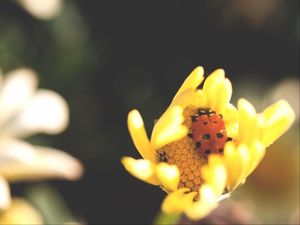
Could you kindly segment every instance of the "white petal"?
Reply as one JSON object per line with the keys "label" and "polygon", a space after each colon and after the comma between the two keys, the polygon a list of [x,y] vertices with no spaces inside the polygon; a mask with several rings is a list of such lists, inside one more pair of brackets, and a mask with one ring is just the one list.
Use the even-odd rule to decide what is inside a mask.
{"label": "white petal", "polygon": [[67,103],[65,101],[61,96],[54,92],[49,90],[38,90],[31,100],[28,103],[16,118],[5,131],[5,134],[10,135],[16,137],[22,137],[31,135],[35,133],[42,132],[49,134],[55,134],[63,131],[66,127],[68,123],[69,119],[69,115]]}
{"label": "white petal", "polygon": [[43,179],[48,178],[62,178],[72,180],[78,179],[82,175],[83,171],[82,165],[78,160],[66,153],[52,148],[37,146],[33,146],[25,142],[18,140],[11,139],[7,139],[0,142],[0,174],[10,181],[31,180]]}
{"label": "white petal", "polygon": [[2,209],[3,210],[7,209],[10,205],[11,203],[11,199],[9,186],[5,178],[0,175],[0,213]]}
{"label": "white petal", "polygon": [[19,2],[24,9],[28,11],[31,15],[39,19],[46,20],[47,20],[51,19],[55,17],[61,12],[63,4],[63,0],[19,0]]}
{"label": "white petal", "polygon": [[7,74],[5,78],[2,82],[0,93],[0,124],[2,124],[15,115],[28,101],[32,96],[36,88],[37,84],[37,79],[36,75],[31,69],[22,68],[13,71]]}

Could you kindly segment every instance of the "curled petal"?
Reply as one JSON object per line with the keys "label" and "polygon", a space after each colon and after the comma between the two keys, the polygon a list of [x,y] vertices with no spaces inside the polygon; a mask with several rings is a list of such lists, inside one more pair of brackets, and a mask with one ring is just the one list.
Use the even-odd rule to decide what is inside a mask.
{"label": "curled petal", "polygon": [[208,215],[211,211],[217,207],[217,200],[218,196],[215,195],[215,191],[214,190],[210,185],[205,184],[200,187],[199,194],[199,200],[196,201],[191,204],[190,207],[186,208],[185,212],[188,217],[193,220],[198,220]]}
{"label": "curled petal", "polygon": [[264,156],[265,154],[265,146],[260,141],[256,140],[254,141],[253,141],[249,147],[250,161],[249,159],[248,164],[245,170],[245,177],[249,176],[257,166],[260,162]]}
{"label": "curled petal", "polygon": [[186,90],[189,89],[195,89],[200,85],[204,78],[203,76],[204,72],[203,67],[199,66],[195,68],[191,73],[185,80],[174,97],[173,100],[173,101],[176,100],[177,97]]}
{"label": "curled petal", "polygon": [[263,111],[263,116],[264,114],[265,121],[262,134],[262,140],[264,144],[266,147],[273,143],[275,140],[279,138],[282,134],[288,130],[293,123],[295,119],[295,114],[293,110],[287,101],[283,100],[281,100],[276,103],[270,106]]}
{"label": "curled petal", "polygon": [[232,138],[235,139],[236,139],[238,135],[239,119],[239,115],[238,111],[233,105],[229,103],[227,106],[223,115],[223,118],[224,120],[227,133],[227,136]]}
{"label": "curled petal", "polygon": [[250,154],[247,145],[243,144],[240,145],[236,147],[233,145],[235,144],[230,142],[225,145],[224,156],[224,162],[226,166],[228,178],[227,179],[227,187],[230,191],[234,189],[245,180],[247,171],[248,164],[250,161]]}
{"label": "curled petal", "polygon": [[78,179],[82,175],[83,171],[82,165],[78,160],[66,153],[59,150],[54,149],[46,147],[38,146],[33,146],[25,142],[19,140],[11,139],[3,140],[0,142],[1,148],[0,153],[1,157],[0,170],[0,174],[4,176],[7,180],[12,181],[37,180],[48,178],[62,178],[72,180]]}
{"label": "curled petal", "polygon": [[223,114],[231,98],[232,94],[232,86],[230,81],[228,80],[230,79],[225,78],[219,85],[217,88],[217,91],[218,97],[215,102],[216,102],[214,107],[213,109],[217,112]]}
{"label": "curled petal", "polygon": [[184,122],[183,109],[182,107],[178,106],[170,106],[165,112],[156,123],[153,129],[151,138],[151,142],[153,145],[155,149],[159,149],[165,145],[174,141],[178,140],[187,135],[188,131],[187,127],[182,124]]}
{"label": "curled petal", "polygon": [[11,123],[5,131],[6,134],[11,136],[18,137],[23,137],[31,135],[39,132],[43,132],[49,134],[57,134],[65,129],[68,123],[69,117],[68,107],[66,102],[61,96],[54,92],[49,90],[39,90],[25,106]]}
{"label": "curled petal", "polygon": [[[218,91],[222,91],[228,92],[226,90],[226,88],[223,90],[222,85],[224,84],[225,72],[223,69],[217,69],[219,70],[215,70],[212,74],[207,77],[204,83],[203,90],[204,93],[207,98],[206,103],[207,101],[207,107],[215,111],[217,107],[217,104],[219,100],[220,96],[218,92]],[[222,98],[221,102],[224,102]]]}
{"label": "curled petal", "polygon": [[205,181],[205,183],[211,186],[215,192],[215,195],[219,196],[223,192],[226,185],[227,178],[227,174],[225,165],[224,164],[221,156],[215,155],[211,155],[208,160],[208,164],[202,168],[201,172],[202,176]]}
{"label": "curled petal", "polygon": [[230,103],[228,103],[225,110],[223,114],[223,118],[226,123],[238,123],[239,117],[238,111],[235,106]]}
{"label": "curled petal", "polygon": [[167,195],[162,204],[162,211],[166,213],[180,213],[184,211],[186,209],[190,207],[192,203],[194,198],[197,194],[196,192],[189,192],[189,189],[187,188],[181,188]]}
{"label": "curled petal", "polygon": [[162,185],[167,192],[176,190],[180,179],[180,173],[176,165],[170,165],[163,162],[156,165],[156,173],[157,177]]}
{"label": "curled petal", "polygon": [[188,106],[200,107],[205,104],[205,98],[203,94],[202,90],[199,90],[195,91],[195,89],[189,88],[191,89],[187,89],[179,94],[177,98],[173,100],[170,106],[178,105],[183,108],[185,108]]}
{"label": "curled petal", "polygon": [[252,132],[257,129],[257,122],[256,111],[252,104],[245,99],[239,99],[238,103],[239,119],[238,139],[239,144],[240,143],[247,143],[252,142],[250,141],[257,137],[255,137],[256,132]]}
{"label": "curled petal", "polygon": [[137,160],[130,157],[123,157],[122,159],[122,163],[125,168],[130,174],[139,179],[145,182],[155,185],[159,185],[160,183],[156,176],[155,171],[155,164],[149,160],[139,159]]}
{"label": "curled petal", "polygon": [[156,158],[155,151],[150,143],[146,133],[143,120],[140,114],[137,110],[132,110],[128,115],[128,125],[129,131],[136,148],[144,159],[147,159],[153,162],[157,161]]}

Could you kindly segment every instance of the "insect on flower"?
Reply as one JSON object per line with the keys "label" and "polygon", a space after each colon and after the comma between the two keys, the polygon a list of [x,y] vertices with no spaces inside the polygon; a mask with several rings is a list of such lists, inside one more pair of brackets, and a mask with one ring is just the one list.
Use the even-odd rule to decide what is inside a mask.
{"label": "insect on flower", "polygon": [[227,139],[227,134],[225,126],[222,115],[217,115],[215,112],[207,110],[199,110],[196,114],[191,117],[192,121],[191,131],[188,135],[194,142],[196,147],[199,152],[205,159],[209,154],[213,153],[222,154],[224,150],[225,142],[233,140],[229,136]]}
{"label": "insect on flower", "polygon": [[136,160],[130,157],[122,157],[122,163],[128,172],[139,179],[151,184],[161,186],[168,194],[162,204],[162,210],[167,213],[184,213],[191,219],[200,219],[209,214],[217,205],[218,201],[223,199],[239,186],[244,183],[246,179],[258,165],[265,153],[265,149],[277,139],[292,125],[295,115],[289,104],[285,100],[281,100],[265,109],[262,113],[257,113],[251,103],[244,99],[239,99],[237,108],[230,103],[232,91],[231,82],[225,76],[224,70],[220,69],[215,71],[205,79],[202,89],[197,89],[204,79],[204,72],[202,67],[197,67],[186,79],[175,95],[170,105],[154,125],[150,140],[147,136],[142,118],[137,110],[132,110],[128,116],[128,128],[135,146],[143,158]]}

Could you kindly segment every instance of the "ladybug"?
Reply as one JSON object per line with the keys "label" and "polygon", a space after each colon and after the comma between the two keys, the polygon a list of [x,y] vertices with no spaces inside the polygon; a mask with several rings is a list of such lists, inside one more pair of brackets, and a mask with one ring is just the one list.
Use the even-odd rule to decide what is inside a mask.
{"label": "ladybug", "polygon": [[197,113],[191,116],[192,123],[191,127],[191,131],[188,135],[193,141],[197,150],[203,158],[207,158],[209,154],[213,153],[218,154],[223,154],[224,148],[226,141],[230,141],[233,139],[227,136],[227,134],[224,121],[221,114],[217,114],[213,111],[211,111],[204,109],[200,109]]}

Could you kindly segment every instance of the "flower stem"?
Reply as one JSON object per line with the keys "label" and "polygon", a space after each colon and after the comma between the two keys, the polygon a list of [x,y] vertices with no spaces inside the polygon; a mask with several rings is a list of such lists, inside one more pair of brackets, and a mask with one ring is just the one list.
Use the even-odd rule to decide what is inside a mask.
{"label": "flower stem", "polygon": [[173,225],[177,224],[182,215],[181,213],[177,214],[167,214],[161,211],[157,214],[157,215],[153,223],[153,225],[165,225],[163,224],[169,225]]}

